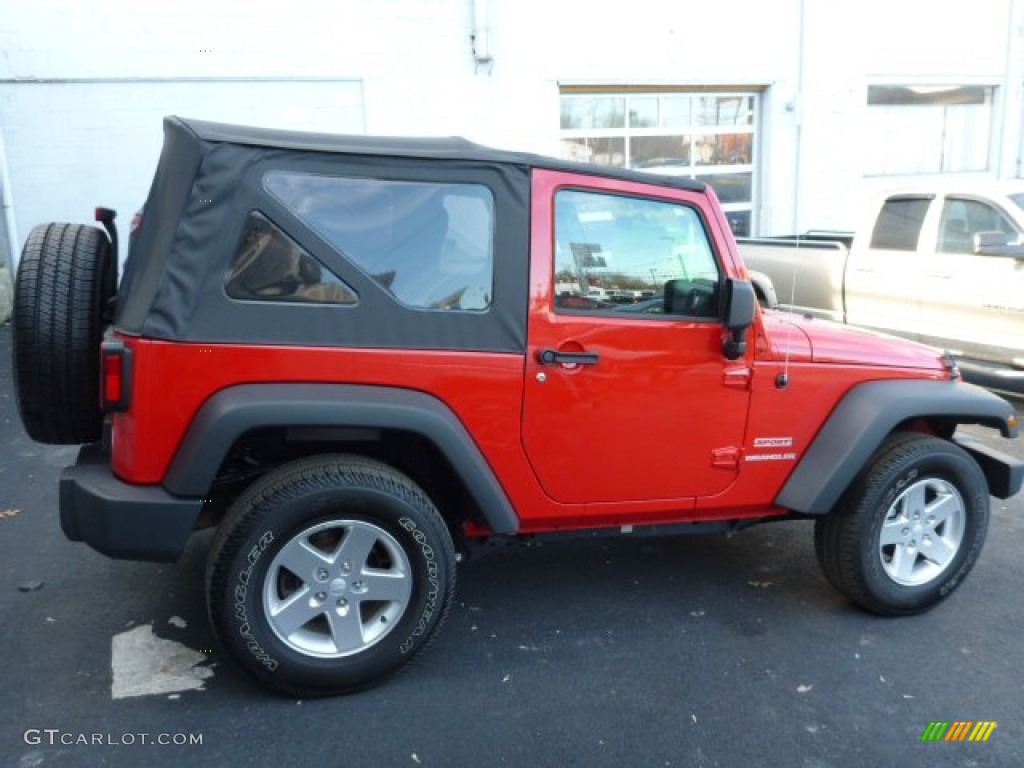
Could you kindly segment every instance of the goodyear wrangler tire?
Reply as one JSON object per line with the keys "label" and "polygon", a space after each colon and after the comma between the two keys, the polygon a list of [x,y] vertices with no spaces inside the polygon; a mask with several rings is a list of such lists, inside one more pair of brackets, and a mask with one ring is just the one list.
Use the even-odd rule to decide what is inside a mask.
{"label": "goodyear wrangler tire", "polygon": [[430,642],[449,610],[455,587],[455,553],[450,533],[433,503],[411,480],[385,464],[353,456],[317,456],[296,461],[270,472],[245,491],[230,508],[212,545],[207,566],[208,607],[212,624],[222,644],[243,667],[276,693],[304,697],[333,695],[365,688],[410,660]]}
{"label": "goodyear wrangler tire", "polygon": [[879,450],[871,464],[860,474],[832,514],[816,521],[815,546],[826,579],[857,604],[879,615],[898,616],[924,612],[943,600],[961,584],[977,560],[985,540],[989,518],[989,494],[985,477],[976,462],[961,447],[941,438],[901,432],[890,437]]}
{"label": "goodyear wrangler tire", "polygon": [[13,323],[13,355],[16,396],[22,420],[29,437],[39,442],[55,444],[81,444],[99,440],[102,424],[99,389],[100,345],[105,326],[105,308],[116,287],[116,272],[107,235],[97,227],[64,223],[53,223],[34,227],[29,236],[20,259],[15,284]]}

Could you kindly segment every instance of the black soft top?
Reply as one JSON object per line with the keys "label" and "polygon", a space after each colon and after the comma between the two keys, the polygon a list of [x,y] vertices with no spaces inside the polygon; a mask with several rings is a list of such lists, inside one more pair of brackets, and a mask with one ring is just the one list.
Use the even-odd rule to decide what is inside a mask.
{"label": "black soft top", "polygon": [[[532,169],[541,168],[704,192],[702,182],[571,162],[542,156],[491,149],[460,138],[409,138],[319,134],[230,125],[170,117],[164,119],[164,143],[138,233],[133,238],[118,293],[114,325],[122,333],[170,341],[221,342],[522,352],[526,346]],[[493,301],[485,312],[427,312],[401,307],[382,287],[315,232],[264,188],[264,176],[274,170],[318,175],[484,185],[494,200]],[[246,219],[254,212],[266,217],[358,293],[359,307],[351,310],[330,306],[234,301],[223,288],[229,265],[240,244]]]}
{"label": "black soft top", "polygon": [[171,116],[165,119],[165,124],[178,124],[203,142],[224,143],[266,148],[343,154],[467,161],[480,163],[516,165],[636,181],[702,192],[707,188],[704,182],[677,176],[668,176],[584,163],[576,163],[542,155],[502,150],[475,143],[461,137],[427,138],[330,134],[233,125]]}

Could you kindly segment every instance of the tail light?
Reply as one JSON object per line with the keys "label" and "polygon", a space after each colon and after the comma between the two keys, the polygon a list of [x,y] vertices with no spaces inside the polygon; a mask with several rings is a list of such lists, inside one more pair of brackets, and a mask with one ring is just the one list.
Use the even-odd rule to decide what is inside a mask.
{"label": "tail light", "polygon": [[131,349],[119,341],[104,341],[101,346],[101,358],[102,410],[107,413],[127,411],[130,403],[131,385]]}

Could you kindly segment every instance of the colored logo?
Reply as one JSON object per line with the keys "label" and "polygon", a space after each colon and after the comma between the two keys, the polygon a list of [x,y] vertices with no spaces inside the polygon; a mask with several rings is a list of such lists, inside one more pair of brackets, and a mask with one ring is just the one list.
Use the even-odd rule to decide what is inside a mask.
{"label": "colored logo", "polygon": [[997,725],[997,721],[931,721],[919,740],[924,742],[945,741],[954,741],[958,742],[969,741],[983,742],[988,740]]}

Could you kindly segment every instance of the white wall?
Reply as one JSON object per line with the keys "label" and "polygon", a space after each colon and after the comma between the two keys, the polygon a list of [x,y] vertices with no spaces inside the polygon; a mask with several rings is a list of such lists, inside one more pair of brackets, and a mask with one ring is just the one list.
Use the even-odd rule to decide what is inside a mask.
{"label": "white wall", "polygon": [[558,153],[559,85],[740,86],[761,89],[759,222],[762,234],[854,226],[851,211],[879,180],[864,179],[861,131],[868,83],[975,82],[999,86],[995,168],[1002,176],[1019,174],[1024,58],[1022,0],[862,0],[854,4],[825,0],[639,0],[618,4],[579,0],[474,0],[486,10],[493,63],[478,66],[472,58],[473,0],[317,0],[296,4],[185,0],[160,4],[126,0],[0,0],[0,122],[19,242],[36,221],[87,217],[94,203],[114,204],[126,220],[145,192],[159,150],[159,117],[175,111],[202,118],[346,132],[435,135],[456,134],[502,147]]}
{"label": "white wall", "polygon": [[117,222],[121,238],[127,238],[130,219],[146,198],[162,145],[162,119],[170,114],[221,121],[290,128],[363,133],[362,83],[350,81],[107,81],[0,84],[0,126],[3,130],[14,211],[15,237],[20,246],[33,226],[44,221],[91,221],[94,206],[113,207],[119,214]]}

